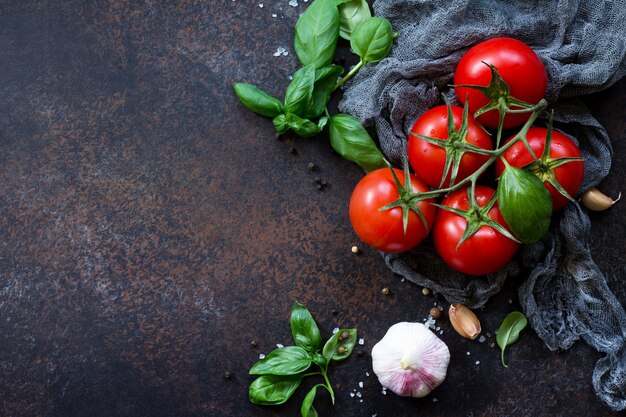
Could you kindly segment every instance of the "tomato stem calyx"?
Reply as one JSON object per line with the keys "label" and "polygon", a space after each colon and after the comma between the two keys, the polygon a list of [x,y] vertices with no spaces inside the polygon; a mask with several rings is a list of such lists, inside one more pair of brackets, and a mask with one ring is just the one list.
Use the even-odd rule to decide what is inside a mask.
{"label": "tomato stem calyx", "polygon": [[489,67],[491,74],[491,82],[486,86],[466,84],[451,85],[456,88],[460,87],[473,89],[482,93],[489,101],[486,105],[476,111],[473,116],[476,118],[490,111],[495,110],[499,112],[499,120],[496,144],[498,148],[500,139],[506,113],[526,113],[534,111],[534,105],[523,101],[513,97],[509,86],[498,72],[495,66],[483,61],[483,63]]}
{"label": "tomato stem calyx", "polygon": [[503,226],[489,216],[489,213],[497,201],[497,193],[493,194],[485,205],[481,206],[476,202],[474,186],[467,187],[469,209],[464,210],[439,204],[433,204],[439,208],[454,213],[464,218],[467,223],[466,227],[456,247],[457,251],[461,244],[466,240],[472,236],[484,226],[491,228],[517,243],[521,243],[516,237]]}
{"label": "tomato stem calyx", "polygon": [[419,217],[427,232],[429,229],[428,223],[424,215],[418,206],[419,202],[432,197],[424,196],[425,193],[414,192],[411,183],[408,159],[405,156],[403,166],[404,185],[402,184],[391,165],[389,165],[398,193],[398,199],[379,208],[380,211],[392,209],[399,206],[402,210],[403,227],[405,235],[408,227],[409,214],[411,210]]}

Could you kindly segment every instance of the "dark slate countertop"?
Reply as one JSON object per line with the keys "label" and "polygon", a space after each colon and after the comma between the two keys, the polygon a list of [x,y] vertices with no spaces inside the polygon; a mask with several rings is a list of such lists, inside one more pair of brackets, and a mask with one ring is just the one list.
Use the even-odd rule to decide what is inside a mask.
{"label": "dark slate countertop", "polygon": [[[276,140],[272,123],[246,110],[233,95],[232,82],[253,82],[280,97],[298,65],[292,46],[294,24],[307,2],[292,8],[286,0],[261,1],[223,0],[196,1],[98,2],[32,0],[0,3],[0,416],[296,416],[311,379],[286,405],[265,408],[248,403],[249,367],[279,344],[290,345],[289,311],[295,299],[310,308],[326,338],[335,327],[358,327],[363,342],[352,357],[330,369],[337,399],[333,407],[327,394],[320,393],[315,405],[322,416],[614,416],[595,396],[590,379],[599,354],[580,341],[566,352],[550,352],[530,328],[506,353],[510,368],[502,368],[494,334],[505,314],[518,306],[515,282],[511,282],[479,312],[487,340],[481,343],[460,338],[445,320],[439,324],[452,355],[447,380],[426,399],[409,399],[383,393],[371,369],[371,349],[393,323],[423,320],[434,303],[448,304],[390,273],[378,253],[362,244],[359,256],[349,250],[357,241],[348,220],[348,198],[363,171],[332,152],[326,134],[307,140],[288,135]],[[621,204],[610,211],[592,214],[592,254],[621,302],[626,302],[623,251],[626,234]],[[612,137],[615,155],[612,173],[599,187],[613,196],[625,189],[626,82],[585,99]],[[316,176],[328,185],[318,191]],[[290,54],[273,56],[283,46]]]}

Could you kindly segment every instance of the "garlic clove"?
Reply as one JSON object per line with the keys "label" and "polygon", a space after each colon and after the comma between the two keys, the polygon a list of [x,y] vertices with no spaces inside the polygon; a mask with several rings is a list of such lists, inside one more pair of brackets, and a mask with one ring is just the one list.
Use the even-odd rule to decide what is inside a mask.
{"label": "garlic clove", "polygon": [[383,338],[372,348],[372,361],[373,369],[382,386],[401,396],[424,397],[439,385],[445,379],[450,358],[448,346],[422,323],[399,322],[391,326]]}
{"label": "garlic clove", "polygon": [[463,305],[458,303],[454,303],[450,305],[448,315],[451,323],[456,332],[463,337],[470,339],[475,339],[481,332],[481,324],[477,317],[470,309]]}
{"label": "garlic clove", "polygon": [[581,200],[584,206],[594,211],[602,211],[607,209],[613,206],[621,197],[621,192],[618,196],[616,200],[611,199],[611,198],[604,194],[596,188],[591,188],[585,192],[582,196]]}

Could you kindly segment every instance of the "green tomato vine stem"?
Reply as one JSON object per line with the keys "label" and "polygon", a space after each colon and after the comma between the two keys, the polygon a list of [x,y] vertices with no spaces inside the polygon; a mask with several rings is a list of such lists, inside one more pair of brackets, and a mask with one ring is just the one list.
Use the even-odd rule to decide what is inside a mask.
{"label": "green tomato vine stem", "polygon": [[[483,154],[490,155],[490,158],[476,171],[471,175],[456,184],[446,188],[415,194],[410,200],[433,198],[439,197],[455,191],[470,183],[473,192],[479,178],[487,169],[511,147],[521,139],[527,144],[526,134],[528,130],[540,114],[548,105],[546,100],[543,99],[527,110],[533,111],[529,118],[518,133],[508,142],[502,146],[494,150],[484,150]],[[497,143],[499,143],[501,133],[499,129],[498,134]]]}

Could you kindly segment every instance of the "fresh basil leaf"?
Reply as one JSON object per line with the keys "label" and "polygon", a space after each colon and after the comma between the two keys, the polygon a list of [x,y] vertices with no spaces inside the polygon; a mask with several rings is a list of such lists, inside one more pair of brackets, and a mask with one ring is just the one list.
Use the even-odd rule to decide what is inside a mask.
{"label": "fresh basil leaf", "polygon": [[287,123],[287,117],[285,114],[281,114],[277,116],[272,120],[272,121],[277,133],[282,134],[286,133],[289,129],[289,125]]}
{"label": "fresh basil leaf", "polygon": [[347,114],[338,114],[331,117],[329,121],[329,133],[331,145],[335,151],[348,160],[355,162],[368,172],[379,168],[383,168],[387,166],[382,154],[366,130],[356,118]]}
{"label": "fresh basil leaf", "polygon": [[294,130],[295,133],[302,137],[310,137],[315,135],[319,133],[322,129],[320,125],[316,124],[310,120],[301,118],[296,115],[288,113],[286,118],[286,122],[290,128]]}
{"label": "fresh basil leaf", "polygon": [[[343,360],[350,356],[357,342],[357,329],[340,329],[327,341],[323,348],[322,353],[324,359],[328,362],[331,360],[338,361]],[[344,338],[344,332],[348,336]]]}
{"label": "fresh basil leaf", "polygon": [[350,40],[351,34],[355,27],[361,22],[373,16],[372,15],[368,4],[366,0],[343,0],[339,5],[340,27],[340,36],[346,40]]}
{"label": "fresh basil leaf", "polygon": [[299,59],[303,66],[311,64],[318,68],[328,65],[332,62],[336,48],[339,32],[340,25],[338,9],[334,0],[315,0],[302,14],[296,23],[295,30],[294,49]]}
{"label": "fresh basil leaf", "polygon": [[520,333],[527,325],[527,319],[521,312],[515,311],[508,314],[505,318],[497,331],[496,338],[497,343],[501,350],[501,361],[504,367],[508,367],[504,361],[504,352],[506,347],[518,340]]}
{"label": "fresh basil leaf", "polygon": [[394,37],[392,26],[390,22],[386,19],[381,17],[373,17],[364,20],[357,25],[352,32],[350,42],[351,47],[356,54],[360,57],[363,64],[371,62],[378,62],[387,56],[391,48]]}
{"label": "fresh basil leaf", "polygon": [[286,90],[285,95],[285,109],[286,113],[292,113],[304,117],[307,112],[313,105],[313,94],[315,82],[315,67],[312,65],[308,65],[296,71],[296,72]]}
{"label": "fresh basil leaf", "polygon": [[311,105],[303,114],[297,114],[305,118],[312,119],[319,117],[324,112],[338,79],[344,70],[339,66],[331,65],[320,68],[315,71],[315,80]]}
{"label": "fresh basil leaf", "polygon": [[278,348],[269,353],[266,357],[254,364],[248,372],[252,375],[295,375],[309,368],[312,362],[312,357],[306,350],[301,347],[295,346],[287,346],[282,348]]}
{"label": "fresh basil leaf", "polygon": [[507,166],[500,177],[497,190],[497,197],[500,210],[504,218],[514,235],[523,243],[532,243],[540,239],[548,230],[552,214],[552,201],[549,193],[540,179],[532,173],[523,169]]}
{"label": "fresh basil leaf", "polygon": [[275,405],[284,403],[289,399],[301,383],[302,375],[281,376],[271,375],[263,375],[253,381],[249,388],[249,399],[252,403],[262,405]]}
{"label": "fresh basil leaf", "polygon": [[253,85],[244,83],[234,83],[233,87],[238,98],[247,108],[260,115],[273,118],[284,112],[283,104],[281,101]]}
{"label": "fresh basil leaf", "polygon": [[314,354],[313,355],[313,362],[321,368],[324,369],[326,369],[327,363],[326,359],[320,353],[316,353]]}
{"label": "fresh basil leaf", "polygon": [[352,1],[353,0],[335,0],[335,4],[338,6],[339,6],[345,3]]}
{"label": "fresh basil leaf", "polygon": [[302,304],[296,301],[292,307],[290,321],[291,330],[293,339],[296,345],[303,348],[309,353],[313,353],[322,348],[322,338],[318,327],[313,317],[308,309]]}
{"label": "fresh basil leaf", "polygon": [[318,417],[318,413],[313,406],[313,403],[315,398],[318,385],[314,385],[305,397],[301,406],[301,417]]}

